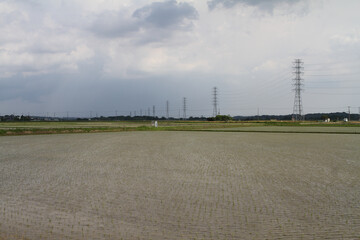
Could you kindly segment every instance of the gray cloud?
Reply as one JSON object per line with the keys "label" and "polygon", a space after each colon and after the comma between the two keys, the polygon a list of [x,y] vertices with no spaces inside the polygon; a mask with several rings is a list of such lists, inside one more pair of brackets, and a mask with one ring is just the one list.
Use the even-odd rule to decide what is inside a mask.
{"label": "gray cloud", "polygon": [[261,10],[269,12],[273,12],[274,8],[281,4],[289,4],[289,5],[298,3],[301,0],[210,0],[212,1],[208,1],[208,8],[213,9],[220,5],[226,8],[230,8],[236,6],[234,5],[240,4],[249,6],[253,6],[258,8]]}
{"label": "gray cloud", "polygon": [[140,27],[138,22],[124,15],[124,13],[112,11],[108,11],[100,14],[94,22],[90,30],[94,31],[98,35],[106,37],[121,37],[129,35],[132,32],[138,31]]}
{"label": "gray cloud", "polygon": [[146,39],[141,40],[140,42],[148,42],[157,41],[170,35],[174,31],[186,31],[191,29],[192,25],[191,21],[197,19],[198,13],[194,7],[187,3],[178,3],[174,0],[170,0],[165,2],[155,2],[135,10],[131,16],[126,16],[126,13],[122,12],[105,12],[99,15],[90,29],[98,35],[106,37],[127,37],[132,35],[141,31],[150,34],[142,34],[141,37]]}
{"label": "gray cloud", "polygon": [[186,20],[196,20],[198,15],[196,9],[187,3],[178,3],[174,0],[164,2],[156,2],[139,9],[134,12],[133,16],[137,18],[142,22],[155,27],[160,28],[171,28],[173,27],[177,29],[182,28],[180,29],[188,28],[189,24],[190,23],[186,23]]}
{"label": "gray cloud", "polygon": [[59,77],[54,75],[50,76],[50,75],[37,76],[25,77],[19,74],[7,79],[3,79],[0,83],[0,101],[4,100],[21,99],[29,102],[33,102],[37,103],[41,101],[40,99],[44,96],[52,94],[59,85]]}

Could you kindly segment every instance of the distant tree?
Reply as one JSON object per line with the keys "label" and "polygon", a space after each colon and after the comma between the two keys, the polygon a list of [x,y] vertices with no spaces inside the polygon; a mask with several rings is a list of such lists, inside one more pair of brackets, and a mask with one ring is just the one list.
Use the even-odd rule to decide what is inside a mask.
{"label": "distant tree", "polygon": [[325,120],[329,118],[330,117],[326,114],[323,114],[321,117],[321,119],[325,121]]}
{"label": "distant tree", "polygon": [[216,115],[218,116],[214,117],[207,118],[207,121],[229,121],[233,120],[233,118],[227,115]]}

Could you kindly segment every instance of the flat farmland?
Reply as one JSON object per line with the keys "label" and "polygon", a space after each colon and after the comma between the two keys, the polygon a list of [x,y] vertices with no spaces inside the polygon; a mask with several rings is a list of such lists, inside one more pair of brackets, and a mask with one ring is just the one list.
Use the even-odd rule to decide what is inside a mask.
{"label": "flat farmland", "polygon": [[23,135],[44,134],[77,133],[111,132],[133,131],[156,130],[193,130],[217,128],[221,128],[247,126],[250,124],[248,123],[235,122],[231,123],[218,122],[182,121],[158,121],[159,127],[157,128],[153,127],[151,121],[66,121],[62,122],[50,121],[33,121],[29,122],[0,122],[0,136],[13,135]]}
{"label": "flat farmland", "polygon": [[347,134],[360,134],[360,126],[355,126],[350,127],[336,126],[309,126],[311,127],[303,126],[247,126],[237,127],[217,128],[207,129],[213,131],[238,132],[263,132],[296,133],[319,133],[340,134],[338,133]]}
{"label": "flat farmland", "polygon": [[342,134],[211,132],[136,131],[132,132],[14,136],[0,137],[0,239],[360,239],[360,137],[356,134]]}

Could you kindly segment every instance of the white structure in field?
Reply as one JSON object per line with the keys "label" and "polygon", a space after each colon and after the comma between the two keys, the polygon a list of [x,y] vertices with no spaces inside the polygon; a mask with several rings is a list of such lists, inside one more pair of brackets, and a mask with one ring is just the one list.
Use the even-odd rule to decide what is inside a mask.
{"label": "white structure in field", "polygon": [[157,129],[158,125],[158,122],[156,121],[152,121],[151,124],[152,127],[156,127]]}

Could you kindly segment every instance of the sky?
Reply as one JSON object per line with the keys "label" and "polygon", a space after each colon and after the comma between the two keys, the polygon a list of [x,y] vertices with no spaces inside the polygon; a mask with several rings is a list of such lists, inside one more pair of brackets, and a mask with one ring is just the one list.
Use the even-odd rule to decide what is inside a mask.
{"label": "sky", "polygon": [[186,116],[213,116],[213,88],[217,87],[218,112],[225,115],[288,114],[293,113],[294,98],[293,63],[297,58],[303,61],[303,90],[301,94],[304,113],[347,111],[349,105],[352,112],[359,112],[360,100],[360,0],[183,0],[120,0],[0,0],[0,115],[11,114],[25,114],[62,117],[67,116],[85,117],[145,114],[155,106],[157,116],[166,116],[166,101],[169,101],[169,113],[171,117],[183,116],[183,99],[186,98]]}

